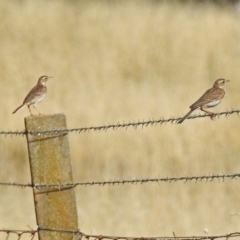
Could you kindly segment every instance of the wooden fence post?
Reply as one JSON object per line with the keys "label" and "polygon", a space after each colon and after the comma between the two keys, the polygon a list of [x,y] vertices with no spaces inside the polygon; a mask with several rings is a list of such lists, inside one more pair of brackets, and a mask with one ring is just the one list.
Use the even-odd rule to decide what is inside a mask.
{"label": "wooden fence post", "polygon": [[[58,133],[46,135],[44,134],[27,134],[27,140],[32,182],[34,184],[52,184],[54,183],[61,184],[73,182],[73,178],[69,147],[67,132]],[[40,228],[39,235],[39,240],[53,240],[58,239],[65,240],[69,240],[74,235],[67,233],[42,230],[40,229],[42,228],[72,230],[78,230],[78,222],[76,202],[74,188],[67,188],[45,187],[43,188],[34,188],[33,191],[37,223]],[[37,117],[29,117],[25,118],[25,126],[27,131],[42,131],[47,130],[65,129],[67,128],[65,115],[60,114]]]}

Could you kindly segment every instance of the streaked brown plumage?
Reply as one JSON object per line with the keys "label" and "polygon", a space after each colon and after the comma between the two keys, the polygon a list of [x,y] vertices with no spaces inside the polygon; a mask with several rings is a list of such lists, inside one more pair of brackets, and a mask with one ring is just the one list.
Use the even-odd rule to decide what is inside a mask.
{"label": "streaked brown plumage", "polygon": [[192,112],[199,108],[203,111],[209,114],[211,119],[213,120],[215,115],[214,113],[210,112],[203,108],[210,108],[215,106],[219,104],[221,101],[225,94],[223,87],[225,84],[225,83],[230,81],[231,80],[226,80],[221,78],[216,80],[212,88],[208,90],[194,103],[190,106],[190,110],[191,109],[183,118],[178,121],[178,124],[182,123]]}
{"label": "streaked brown plumage", "polygon": [[13,114],[15,113],[23,107],[27,105],[31,115],[32,117],[33,115],[31,111],[30,107],[32,104],[34,108],[41,116],[41,113],[36,109],[35,105],[43,100],[47,92],[46,83],[50,77],[48,76],[41,76],[38,81],[37,85],[33,88],[32,89],[28,94],[24,100],[22,105],[20,106],[15,110],[14,110]]}

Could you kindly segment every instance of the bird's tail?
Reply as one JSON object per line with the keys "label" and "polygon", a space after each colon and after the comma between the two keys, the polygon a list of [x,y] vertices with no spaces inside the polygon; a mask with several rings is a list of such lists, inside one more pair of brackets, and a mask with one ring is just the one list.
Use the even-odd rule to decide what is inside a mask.
{"label": "bird's tail", "polygon": [[180,124],[187,118],[188,118],[193,111],[197,109],[191,109],[184,117],[180,119],[177,123]]}
{"label": "bird's tail", "polygon": [[14,114],[23,107],[26,105],[24,104],[22,104],[22,105],[18,107],[18,108],[14,110],[12,114]]}

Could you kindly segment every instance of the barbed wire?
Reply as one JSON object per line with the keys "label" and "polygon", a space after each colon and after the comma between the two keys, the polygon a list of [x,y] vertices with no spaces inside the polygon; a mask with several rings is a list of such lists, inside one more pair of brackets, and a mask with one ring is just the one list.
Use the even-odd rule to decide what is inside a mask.
{"label": "barbed wire", "polygon": [[88,239],[101,240],[105,239],[116,240],[168,240],[208,240],[206,239],[212,240],[223,239],[223,238],[227,239],[231,238],[238,237],[240,236],[240,232],[235,232],[223,235],[215,235],[209,236],[211,235],[201,236],[177,236],[173,231],[173,236],[165,237],[135,237],[115,236],[93,235],[86,234],[82,232],[79,230],[72,230],[56,229],[40,227],[35,230],[16,230],[4,229],[0,229],[0,233],[5,233],[6,235],[6,240],[9,238],[10,234],[17,235],[19,240],[25,234],[29,234],[29,237],[31,237],[31,239],[34,239],[35,235],[42,231],[56,232],[61,233],[68,234],[72,237],[70,239],[81,240],[84,238],[90,240]]}
{"label": "barbed wire", "polygon": [[18,238],[16,239],[20,240],[23,235],[29,235],[29,236],[31,240],[34,239],[35,235],[38,234],[39,230],[40,229],[34,230],[16,230],[4,229],[0,229],[0,233],[4,233],[6,234],[6,238],[5,239],[7,240],[10,236],[11,235],[17,235]]}
{"label": "barbed wire", "polygon": [[[21,131],[15,130],[17,131],[0,131],[0,135],[2,135],[9,136],[7,135],[23,136],[28,134],[33,135],[48,135],[65,134],[73,132],[82,133],[82,132],[101,131],[106,131],[110,129],[115,130],[119,128],[123,128],[127,129],[130,127],[132,127],[136,129],[140,126],[142,127],[155,126],[160,124],[161,125],[169,123],[174,124],[172,123],[176,123],[183,117],[172,117],[165,119],[166,118],[161,118],[156,120],[154,119],[138,121],[128,121],[127,123],[123,122],[121,123],[119,122],[115,124],[105,124],[97,126],[83,127],[71,128],[67,129],[63,129],[35,131],[27,131],[25,130]],[[240,110],[240,109],[231,109],[233,110],[228,110],[221,112],[219,112],[215,113],[216,117],[218,117],[218,118],[223,115],[226,117],[233,114],[238,114],[239,116]],[[188,118],[189,119],[194,119],[198,118],[209,117],[209,115],[207,114],[200,114],[198,115],[193,115]]]}
{"label": "barbed wire", "polygon": [[92,186],[96,185],[100,186],[113,185],[139,184],[153,183],[166,182],[171,183],[173,182],[184,181],[184,183],[192,181],[199,182],[205,180],[205,182],[212,182],[216,179],[224,183],[225,179],[236,179],[240,178],[240,173],[237,173],[233,174],[217,174],[196,176],[176,177],[154,178],[145,178],[116,180],[100,181],[87,181],[71,183],[53,183],[49,184],[41,183],[29,183],[25,184],[19,183],[0,182],[0,186],[8,186],[25,188],[27,187],[39,189],[46,188],[55,188],[59,190],[62,190],[67,188],[71,188],[79,186]]}

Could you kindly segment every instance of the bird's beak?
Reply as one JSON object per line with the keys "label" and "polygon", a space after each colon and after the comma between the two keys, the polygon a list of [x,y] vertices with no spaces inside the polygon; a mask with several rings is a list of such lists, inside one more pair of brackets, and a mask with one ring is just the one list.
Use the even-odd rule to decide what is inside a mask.
{"label": "bird's beak", "polygon": [[225,80],[228,82],[230,82],[230,80]]}
{"label": "bird's beak", "polygon": [[48,76],[48,78],[54,78],[52,76]]}

